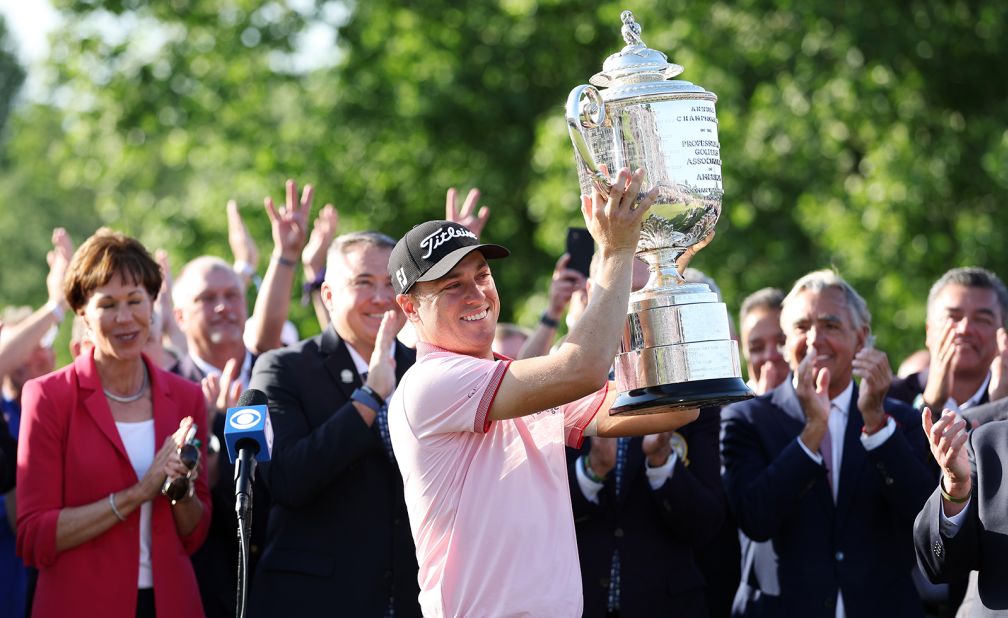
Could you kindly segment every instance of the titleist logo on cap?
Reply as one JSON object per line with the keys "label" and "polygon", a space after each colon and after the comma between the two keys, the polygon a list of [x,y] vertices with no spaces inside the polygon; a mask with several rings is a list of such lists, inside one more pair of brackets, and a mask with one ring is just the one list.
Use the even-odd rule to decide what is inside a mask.
{"label": "titleist logo on cap", "polygon": [[420,245],[421,249],[426,249],[426,253],[421,257],[425,259],[429,258],[434,250],[446,242],[456,237],[469,237],[478,241],[478,237],[466,228],[446,227],[441,226],[438,230],[421,240]]}

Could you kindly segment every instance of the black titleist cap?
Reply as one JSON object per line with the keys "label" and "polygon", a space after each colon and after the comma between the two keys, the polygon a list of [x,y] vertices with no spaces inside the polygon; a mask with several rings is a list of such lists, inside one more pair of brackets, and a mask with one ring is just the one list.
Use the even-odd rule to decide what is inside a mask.
{"label": "black titleist cap", "polygon": [[434,220],[417,225],[404,235],[397,243],[391,254],[388,269],[397,294],[406,293],[417,281],[433,281],[445,275],[468,254],[475,250],[480,250],[487,259],[507,257],[511,253],[502,246],[494,244],[480,244],[477,235],[458,223],[441,220]]}

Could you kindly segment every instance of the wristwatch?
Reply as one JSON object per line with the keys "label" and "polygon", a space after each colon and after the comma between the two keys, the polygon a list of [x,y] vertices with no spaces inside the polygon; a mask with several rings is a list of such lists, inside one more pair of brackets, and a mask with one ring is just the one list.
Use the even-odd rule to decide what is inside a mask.
{"label": "wristwatch", "polygon": [[385,407],[385,403],[380,396],[373,389],[366,385],[364,385],[352,391],[351,400],[356,401],[377,412],[381,411]]}

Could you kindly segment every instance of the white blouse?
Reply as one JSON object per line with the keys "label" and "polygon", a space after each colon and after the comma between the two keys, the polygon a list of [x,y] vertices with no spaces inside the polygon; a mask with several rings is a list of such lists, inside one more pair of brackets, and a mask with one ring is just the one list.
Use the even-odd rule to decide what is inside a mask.
{"label": "white blouse", "polygon": [[[116,422],[116,425],[138,480],[144,476],[153,462],[156,450],[155,442],[154,419],[138,422]],[[139,540],[140,548],[139,571],[137,584],[138,588],[152,588],[153,584],[150,551],[151,542],[152,503],[148,501],[142,504],[140,510],[140,531]]]}

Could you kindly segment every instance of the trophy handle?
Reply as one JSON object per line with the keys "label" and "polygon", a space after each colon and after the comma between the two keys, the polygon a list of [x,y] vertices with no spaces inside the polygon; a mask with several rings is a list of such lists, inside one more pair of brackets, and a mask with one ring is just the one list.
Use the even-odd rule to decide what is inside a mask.
{"label": "trophy handle", "polygon": [[[608,178],[599,168],[583,133],[584,129],[592,129],[602,124],[605,120],[606,112],[604,103],[601,96],[596,88],[590,85],[580,85],[572,90],[568,98],[566,106],[566,118],[570,137],[584,169],[592,178],[594,186],[608,199],[612,185]],[[582,98],[588,99],[582,104]]]}

